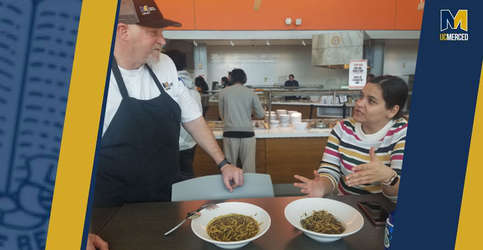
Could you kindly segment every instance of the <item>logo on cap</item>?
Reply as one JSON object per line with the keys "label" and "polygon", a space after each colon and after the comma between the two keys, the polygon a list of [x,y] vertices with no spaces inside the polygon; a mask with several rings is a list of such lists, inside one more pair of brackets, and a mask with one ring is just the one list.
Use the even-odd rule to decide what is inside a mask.
{"label": "logo on cap", "polygon": [[151,7],[146,5],[142,6],[139,6],[141,15],[149,15],[152,11],[156,11],[156,8],[155,7]]}

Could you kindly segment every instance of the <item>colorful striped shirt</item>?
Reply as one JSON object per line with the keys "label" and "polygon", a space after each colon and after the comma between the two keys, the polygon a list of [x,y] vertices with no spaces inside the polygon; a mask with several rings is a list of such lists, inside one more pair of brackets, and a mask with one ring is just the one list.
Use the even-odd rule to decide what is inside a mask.
{"label": "colorful striped shirt", "polygon": [[[358,194],[381,193],[382,189],[381,183],[372,183],[350,187],[345,184],[345,177],[353,172],[352,170],[354,166],[370,162],[370,148],[375,147],[376,157],[380,160],[387,166],[393,168],[400,176],[404,152],[407,129],[407,121],[402,118],[390,121],[386,126],[376,133],[371,135],[365,135],[362,130],[360,123],[357,123],[351,118],[340,121],[332,130],[328,138],[328,142],[324,152],[318,173],[326,176],[332,179],[333,183],[337,183],[337,188],[340,194]],[[398,197],[388,197],[394,200]]]}

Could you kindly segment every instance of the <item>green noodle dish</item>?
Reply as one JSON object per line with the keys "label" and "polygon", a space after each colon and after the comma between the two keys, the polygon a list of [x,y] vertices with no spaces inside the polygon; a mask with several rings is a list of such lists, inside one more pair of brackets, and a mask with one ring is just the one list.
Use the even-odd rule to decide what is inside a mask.
{"label": "green noodle dish", "polygon": [[339,234],[345,231],[345,229],[341,222],[340,222],[330,213],[321,209],[320,211],[314,211],[313,214],[304,219],[301,220],[302,227],[308,230],[313,231],[318,233],[331,234]]}
{"label": "green noodle dish", "polygon": [[209,222],[207,228],[207,232],[210,237],[215,240],[227,242],[232,241],[239,241],[251,238],[257,234],[259,230],[259,225],[255,219],[249,216],[238,214],[233,213],[231,214],[216,217]]}

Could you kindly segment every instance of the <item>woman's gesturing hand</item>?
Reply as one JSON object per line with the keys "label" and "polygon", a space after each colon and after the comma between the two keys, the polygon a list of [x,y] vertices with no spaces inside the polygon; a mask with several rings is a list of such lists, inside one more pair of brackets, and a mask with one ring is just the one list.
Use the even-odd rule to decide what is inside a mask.
{"label": "woman's gesturing hand", "polygon": [[387,166],[383,164],[383,162],[378,159],[375,154],[375,148],[371,146],[370,153],[370,162],[363,164],[357,166],[352,169],[354,173],[350,174],[346,177],[346,184],[349,186],[354,186],[363,184],[367,184],[377,182],[385,182],[393,176],[394,170]]}
{"label": "woman's gesturing hand", "polygon": [[301,189],[300,191],[310,197],[321,197],[327,194],[331,189],[331,182],[326,178],[321,178],[319,174],[315,169],[314,172],[314,179],[309,179],[305,177],[297,175],[293,176],[300,181],[302,182],[300,183],[294,183],[294,186],[299,188]]}

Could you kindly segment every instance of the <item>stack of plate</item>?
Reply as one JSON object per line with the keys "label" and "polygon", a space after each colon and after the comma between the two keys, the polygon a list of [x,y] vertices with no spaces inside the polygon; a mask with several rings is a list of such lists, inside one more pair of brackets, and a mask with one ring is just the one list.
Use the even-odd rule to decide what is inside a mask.
{"label": "stack of plate", "polygon": [[278,128],[280,123],[279,120],[273,119],[270,121],[270,127],[273,128]]}
{"label": "stack of plate", "polygon": [[276,112],[274,111],[268,112],[270,111],[266,111],[265,114],[265,121],[268,121],[270,117],[270,120],[277,120],[278,118]]}
{"label": "stack of plate", "polygon": [[302,114],[299,112],[293,112],[290,116],[290,121],[292,125],[294,125],[299,122],[301,122]]}
{"label": "stack of plate", "polygon": [[277,109],[276,112],[279,117],[280,117],[280,115],[284,114],[288,114],[287,110],[283,109]]}
{"label": "stack of plate", "polygon": [[280,126],[281,127],[288,127],[290,124],[290,119],[288,114],[279,114]]}
{"label": "stack of plate", "polygon": [[305,130],[307,127],[307,122],[297,122],[293,124],[296,130]]}

